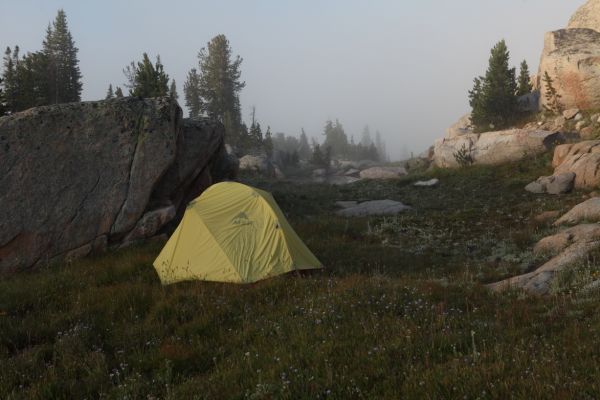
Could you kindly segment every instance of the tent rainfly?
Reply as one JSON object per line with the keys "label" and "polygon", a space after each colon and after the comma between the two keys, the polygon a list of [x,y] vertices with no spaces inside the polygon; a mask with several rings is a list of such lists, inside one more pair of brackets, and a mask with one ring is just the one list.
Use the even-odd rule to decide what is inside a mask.
{"label": "tent rainfly", "polygon": [[163,285],[188,280],[198,280],[237,283],[251,283],[292,271],[322,268],[322,265],[297,235],[278,206],[270,193],[235,182],[223,182],[211,186],[204,193],[189,204],[179,225],[153,264]]}

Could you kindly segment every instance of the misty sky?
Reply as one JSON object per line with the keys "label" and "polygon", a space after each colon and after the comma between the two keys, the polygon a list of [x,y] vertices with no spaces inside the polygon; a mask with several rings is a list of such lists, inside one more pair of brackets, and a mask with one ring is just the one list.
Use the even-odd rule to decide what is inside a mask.
{"label": "misty sky", "polygon": [[229,39],[234,53],[243,56],[242,78],[248,83],[241,96],[244,120],[248,120],[251,107],[255,104],[259,121],[276,132],[297,135],[303,126],[310,137],[320,137],[326,119],[340,119],[348,135],[359,139],[364,125],[369,124],[373,132],[380,129],[392,158],[400,158],[405,148],[419,153],[444,134],[445,128],[469,110],[467,95],[474,77],[485,72],[490,49],[499,39],[506,38],[515,66],[524,58],[536,72],[543,44],[544,32],[565,27],[570,16],[585,0],[211,0],[162,0],[0,0],[0,47],[19,45],[23,52],[39,50],[48,24],[60,7],[66,11],[70,29],[79,49],[80,67],[84,77],[83,100],[103,99],[109,83],[123,85],[122,68],[134,59],[139,61],[144,51],[153,58],[159,53],[168,75],[176,80],[180,96],[187,71],[197,65],[197,52],[214,36],[223,32]]}

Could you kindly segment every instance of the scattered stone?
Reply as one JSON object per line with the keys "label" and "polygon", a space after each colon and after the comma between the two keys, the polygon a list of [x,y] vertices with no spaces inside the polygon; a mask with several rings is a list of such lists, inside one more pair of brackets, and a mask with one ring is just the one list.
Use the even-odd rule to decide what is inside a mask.
{"label": "scattered stone", "polygon": [[258,172],[263,173],[270,173],[270,166],[268,160],[266,156],[245,155],[239,159],[239,169],[242,170]]}
{"label": "scattered stone", "polygon": [[579,204],[574,207],[554,223],[555,226],[566,224],[572,225],[574,224],[578,224],[584,221],[591,222],[600,222],[600,197],[594,197]]}
{"label": "scattered stone", "polygon": [[591,125],[580,130],[580,136],[581,138],[586,140],[593,139],[595,135],[594,129]]}
{"label": "scattered stone", "polygon": [[556,147],[553,158],[552,165],[555,168],[559,167],[562,164],[569,158],[580,155],[590,153],[600,153],[600,140],[589,140],[581,142],[568,144],[560,145]]}
{"label": "scattered stone", "polygon": [[555,195],[568,193],[572,191],[574,186],[574,183],[576,176],[575,174],[571,172],[561,174],[552,176],[548,178],[546,185],[546,189],[547,193]]}
{"label": "scattered stone", "polygon": [[343,209],[338,211],[337,214],[344,217],[358,217],[382,215],[395,215],[404,211],[411,210],[412,208],[403,204],[403,203],[391,200],[376,200],[374,201],[369,201],[357,204],[357,205]]}
{"label": "scattered stone", "polygon": [[539,182],[539,179],[533,182],[532,182],[526,186],[525,185],[525,190],[531,193],[538,194],[542,194],[546,192],[543,184]]}
{"label": "scattered stone", "polygon": [[563,116],[566,120],[570,120],[574,118],[578,115],[580,115],[580,112],[578,108],[574,108],[572,109],[566,110],[563,112]]}
{"label": "scattered stone", "polygon": [[580,113],[578,113],[574,118],[575,121],[584,122],[583,119],[584,118],[582,114]]}
{"label": "scattered stone", "polygon": [[600,224],[580,224],[564,230],[558,233],[542,239],[535,245],[533,250],[535,254],[543,254],[547,253],[558,254],[572,244],[578,242],[588,240],[600,240]]}
{"label": "scattered stone", "polygon": [[584,120],[582,120],[578,122],[577,123],[575,126],[575,130],[580,131],[587,125],[587,122]]}
{"label": "scattered stone", "polygon": [[414,186],[419,187],[434,187],[438,185],[439,183],[439,179],[435,178],[432,179],[427,181],[418,181],[413,184]]}
{"label": "scattered stone", "polygon": [[563,129],[566,123],[566,118],[563,116],[559,116],[554,120],[554,124],[553,128],[556,130],[560,130]]}
{"label": "scattered stone", "polygon": [[563,145],[556,148],[553,160],[553,166],[555,166],[555,175],[568,172],[572,172],[576,174],[575,187],[579,189],[596,188],[600,183],[600,140],[589,140],[573,144]]}
{"label": "scattered stone", "polygon": [[487,286],[493,291],[501,291],[513,288],[519,288],[536,295],[544,295],[549,293],[551,284],[557,273],[567,268],[571,267],[578,262],[585,260],[592,251],[600,248],[600,224],[589,224],[574,227],[564,231],[556,235],[543,239],[536,246],[535,250],[538,254],[559,252],[560,253],[533,272],[513,277]]}
{"label": "scattered stone", "polygon": [[353,168],[352,168],[347,171],[346,171],[344,175],[346,176],[355,177],[359,177],[360,173],[360,170]]}
{"label": "scattered stone", "polygon": [[360,179],[397,179],[407,175],[407,170],[403,167],[371,167],[360,172]]}
{"label": "scattered stone", "polygon": [[539,194],[546,193],[555,195],[568,193],[571,192],[574,186],[574,182],[576,177],[574,173],[570,172],[562,173],[562,174],[539,178],[525,187],[528,192]]}
{"label": "scattered stone", "polygon": [[587,153],[567,158],[560,166],[555,169],[555,174],[559,174],[568,172],[572,172],[576,174],[575,183],[575,187],[579,189],[590,188],[596,188],[600,183],[600,153]]}

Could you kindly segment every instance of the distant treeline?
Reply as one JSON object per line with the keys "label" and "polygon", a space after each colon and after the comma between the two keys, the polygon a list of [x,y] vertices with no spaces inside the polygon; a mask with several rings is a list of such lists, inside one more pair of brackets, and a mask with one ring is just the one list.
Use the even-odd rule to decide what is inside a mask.
{"label": "distant treeline", "polygon": [[[242,120],[239,96],[246,83],[241,80],[242,57],[233,55],[227,36],[221,34],[213,38],[198,54],[198,65],[188,72],[183,88],[185,104],[191,118],[210,117],[224,124],[227,142],[237,149],[239,153],[260,152],[276,159],[282,166],[295,166],[302,160],[323,164],[332,158],[355,160],[369,159],[377,161],[387,159],[385,146],[378,131],[373,141],[367,126],[359,143],[355,143],[353,137],[349,140],[340,122],[327,121],[324,130],[324,142],[321,146],[313,137],[311,146],[303,129],[299,138],[279,133],[273,136],[269,126],[265,131],[256,119],[256,109],[252,110],[251,121],[248,125]],[[21,55],[19,45],[5,50],[3,69],[0,79],[0,116],[43,105],[81,101],[82,77],[77,56],[78,50],[68,27],[66,13],[60,9],[53,23],[49,24],[40,51]],[[148,54],[144,53],[141,61],[133,61],[123,69],[128,96],[147,97],[170,96],[178,100],[176,81],[170,79],[158,54],[153,64]],[[109,83],[105,99],[125,96],[122,88]]]}
{"label": "distant treeline", "polygon": [[42,44],[42,50],[21,56],[19,46],[9,47],[5,50],[3,62],[3,70],[0,85],[0,115],[24,110],[36,106],[69,102],[80,101],[82,88],[81,76],[77,56],[78,50],[68,29],[66,16],[63,10],[59,10],[54,22],[48,25],[45,38]]}

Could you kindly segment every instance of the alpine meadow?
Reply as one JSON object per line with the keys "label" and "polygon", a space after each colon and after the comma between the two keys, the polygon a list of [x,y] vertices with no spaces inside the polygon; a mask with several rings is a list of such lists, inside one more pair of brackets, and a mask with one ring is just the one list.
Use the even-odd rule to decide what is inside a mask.
{"label": "alpine meadow", "polygon": [[0,73],[0,399],[600,399],[600,1],[516,0],[487,4],[461,0],[449,4],[351,1],[309,2],[208,2],[176,1],[86,2],[51,0],[0,4],[0,46],[6,46]]}

